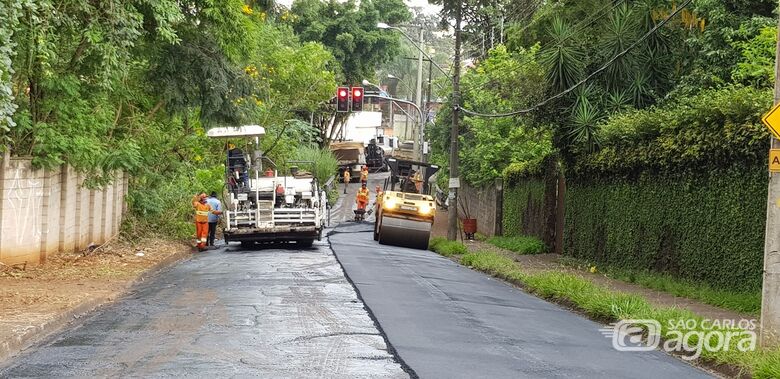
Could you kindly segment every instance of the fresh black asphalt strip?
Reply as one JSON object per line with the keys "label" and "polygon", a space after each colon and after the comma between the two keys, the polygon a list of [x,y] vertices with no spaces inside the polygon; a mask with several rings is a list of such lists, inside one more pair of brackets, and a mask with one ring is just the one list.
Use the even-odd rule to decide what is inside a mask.
{"label": "fresh black asphalt strip", "polygon": [[640,352],[622,352],[614,349],[610,340],[599,333],[604,326],[483,274],[461,266],[432,252],[380,245],[372,240],[370,224],[343,223],[330,237],[331,246],[343,268],[400,358],[421,378],[704,378],[710,375],[660,351]]}

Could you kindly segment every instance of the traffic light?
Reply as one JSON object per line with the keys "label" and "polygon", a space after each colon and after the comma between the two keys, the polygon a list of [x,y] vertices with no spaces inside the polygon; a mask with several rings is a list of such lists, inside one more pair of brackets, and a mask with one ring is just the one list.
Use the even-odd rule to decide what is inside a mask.
{"label": "traffic light", "polygon": [[338,87],[337,92],[337,112],[349,112],[349,87]]}
{"label": "traffic light", "polygon": [[362,111],[363,107],[364,91],[363,87],[351,87],[352,103],[352,112],[358,112]]}

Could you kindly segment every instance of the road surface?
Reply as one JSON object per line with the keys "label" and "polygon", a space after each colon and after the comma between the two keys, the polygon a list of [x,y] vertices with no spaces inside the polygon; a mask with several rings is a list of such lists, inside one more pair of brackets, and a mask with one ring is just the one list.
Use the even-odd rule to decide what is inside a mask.
{"label": "road surface", "polygon": [[[283,246],[254,250],[231,246],[199,254],[140,284],[115,303],[97,311],[0,366],[0,377],[252,377],[403,378],[411,376],[430,378],[702,378],[710,375],[658,351],[642,353],[617,352],[599,332],[600,325],[485,275],[463,267],[431,252],[379,245],[372,240],[370,223],[342,222],[329,232],[328,241],[318,242],[311,249],[299,250]],[[350,219],[352,196],[333,209],[334,221]]]}
{"label": "road surface", "polygon": [[278,248],[250,251],[234,246],[200,254],[138,285],[126,296],[20,355],[0,368],[0,377],[175,377],[186,376],[209,377],[352,377],[403,378],[409,376],[389,352],[382,336],[369,316],[325,243],[316,243],[313,248],[301,251]]}
{"label": "road surface", "polygon": [[342,224],[330,236],[331,245],[346,273],[358,290],[361,297],[380,325],[400,359],[422,378],[704,378],[710,375],[659,351],[641,353],[621,352],[613,349],[611,341],[600,334],[599,329],[604,326],[528,294],[497,280],[459,265],[432,252],[379,245],[372,240],[371,225]]}

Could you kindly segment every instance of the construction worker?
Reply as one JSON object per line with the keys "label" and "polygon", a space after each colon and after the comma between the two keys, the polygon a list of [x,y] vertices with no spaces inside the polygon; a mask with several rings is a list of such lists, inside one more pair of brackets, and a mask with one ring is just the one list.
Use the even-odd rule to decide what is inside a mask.
{"label": "construction worker", "polygon": [[422,193],[422,187],[423,183],[422,174],[421,170],[419,170],[414,173],[412,180],[414,183],[417,193]]}
{"label": "construction worker", "polygon": [[280,208],[284,202],[285,192],[285,190],[282,184],[277,184],[276,188],[275,189],[275,207]]}
{"label": "construction worker", "polygon": [[347,193],[348,185],[351,179],[351,175],[348,168],[343,171],[343,181],[345,186],[344,187],[344,194],[346,194]]}
{"label": "construction worker", "polygon": [[358,192],[356,197],[356,201],[358,210],[362,210],[365,211],[370,199],[370,193],[366,186],[366,183],[364,182]]}
{"label": "construction worker", "polygon": [[376,199],[382,198],[381,197],[383,193],[382,189],[380,185],[377,185],[375,188]]}
{"label": "construction worker", "polygon": [[215,239],[217,227],[220,218],[219,213],[221,213],[222,208],[222,204],[218,198],[216,191],[212,191],[210,195],[207,200],[207,204],[211,207],[212,212],[208,216],[208,231],[207,246],[215,246]]}
{"label": "construction worker", "polygon": [[361,169],[361,183],[367,183],[369,171],[367,166],[365,165],[363,165]]}
{"label": "construction worker", "polygon": [[207,197],[205,192],[201,192],[201,193],[193,197],[192,204],[195,211],[195,221],[197,245],[198,250],[201,251],[205,250],[208,237],[209,226],[208,223],[210,214],[221,214],[221,211],[214,211],[207,202]]}

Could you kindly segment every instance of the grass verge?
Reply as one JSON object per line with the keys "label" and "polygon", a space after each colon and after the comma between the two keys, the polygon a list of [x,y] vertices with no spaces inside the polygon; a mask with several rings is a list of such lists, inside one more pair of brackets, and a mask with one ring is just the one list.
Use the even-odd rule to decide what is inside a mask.
{"label": "grass verge", "polygon": [[[608,267],[597,269],[603,272],[607,277],[639,285],[643,287],[672,294],[676,296],[698,300],[704,303],[738,312],[756,316],[760,313],[761,303],[761,292],[744,292],[715,289],[706,284],[675,278],[669,275],[643,271],[630,270]],[[580,269],[592,267],[583,261],[567,258],[559,261],[564,265],[576,267]]]}
{"label": "grass verge", "polygon": [[[730,329],[701,329],[703,318],[687,310],[676,308],[663,308],[654,306],[641,296],[611,291],[575,274],[556,272],[548,272],[529,274],[522,271],[518,263],[502,255],[492,252],[466,253],[461,259],[462,264],[522,286],[540,297],[564,303],[598,320],[610,322],[628,319],[647,319],[657,321],[661,326],[661,337],[668,341],[675,337],[675,330],[669,328],[683,320],[695,320],[696,327],[685,330],[697,332],[692,338],[686,341],[692,344],[709,343],[715,337],[707,333],[713,330],[726,331]],[[735,367],[743,374],[748,374],[755,378],[780,378],[780,350],[770,350],[740,351],[737,345],[744,342],[741,338],[727,339],[723,342],[729,346],[716,351],[702,350],[701,357],[705,363],[722,364]]]}
{"label": "grass verge", "polygon": [[461,243],[457,241],[450,241],[445,238],[441,237],[435,237],[430,240],[429,245],[429,249],[441,255],[449,257],[456,255],[462,255],[468,253],[466,246]]}
{"label": "grass verge", "polygon": [[487,239],[487,242],[495,246],[512,251],[519,254],[540,254],[545,253],[546,249],[542,241],[537,238],[529,236],[515,236],[511,237],[495,236]]}

